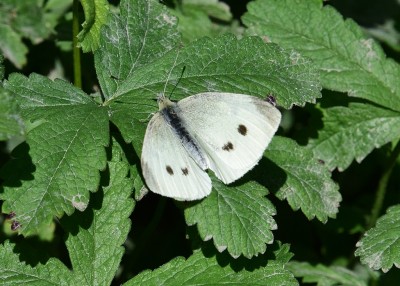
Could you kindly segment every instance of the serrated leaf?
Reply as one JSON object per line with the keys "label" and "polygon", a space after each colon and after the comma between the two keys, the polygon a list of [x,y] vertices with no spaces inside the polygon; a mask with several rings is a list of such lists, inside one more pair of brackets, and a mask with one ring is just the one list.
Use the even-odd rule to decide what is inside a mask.
{"label": "serrated leaf", "polygon": [[102,91],[106,99],[112,96],[121,81],[122,82],[135,71],[139,67],[155,60],[177,45],[179,40],[179,35],[177,29],[177,20],[174,16],[170,15],[166,8],[155,0],[144,1],[138,0],[127,0],[121,2],[121,16],[110,15],[109,20],[102,30],[101,35],[100,46],[95,55],[95,61],[96,69]]}
{"label": "serrated leaf", "polygon": [[[34,180],[24,181],[21,186],[15,188],[7,187],[1,197],[5,201],[3,205],[3,212],[8,213],[12,211],[16,213],[16,220],[22,224],[21,230],[25,235],[32,234],[42,224],[50,224],[53,215],[62,216],[64,212],[70,214],[74,212],[75,208],[82,211],[86,208],[89,197],[89,191],[96,191],[99,183],[99,170],[105,169],[106,157],[104,148],[108,143],[108,118],[106,109],[98,106],[84,93],[70,84],[60,80],[52,81],[42,76],[32,75],[29,79],[15,73],[5,84],[6,89],[14,93],[21,110],[21,115],[25,122],[32,122],[30,129],[27,133],[27,142],[30,148],[29,153],[36,168],[34,175]],[[16,184],[11,182],[6,182],[6,186]]]}
{"label": "serrated leaf", "polygon": [[133,186],[133,180],[127,177],[129,169],[128,163],[122,152],[121,148],[114,139],[112,147],[112,159],[108,162],[109,180],[109,184],[100,191],[91,196],[89,208],[84,213],[75,213],[73,216],[61,219],[61,223],[68,233],[78,233],[75,235],[69,235],[66,243],[70,256],[71,262],[75,275],[82,276],[83,281],[88,285],[110,285],[124,253],[124,248],[122,245],[126,239],[131,225],[129,218],[134,206],[134,202],[130,197]]}
{"label": "serrated leaf", "polygon": [[17,68],[21,69],[26,63],[26,55],[28,51],[27,47],[23,43],[20,35],[19,35],[9,26],[5,24],[0,23],[0,49],[4,56],[6,58],[12,62]]}
{"label": "serrated leaf", "polygon": [[250,3],[248,7],[248,11],[242,18],[243,22],[249,27],[249,33],[267,37],[272,41],[278,43],[284,48],[297,50],[303,55],[311,58],[321,74],[321,81],[324,88],[347,93],[352,96],[366,99],[388,108],[400,111],[400,68],[393,60],[387,59],[381,48],[372,39],[365,39],[363,32],[351,19],[344,21],[342,16],[334,9],[328,5],[322,7],[322,1],[312,1],[274,0],[262,1],[258,0]]}
{"label": "serrated leaf", "polygon": [[283,137],[275,136],[267,149],[266,156],[273,164],[266,162],[266,166],[265,185],[272,189],[276,190],[276,196],[282,200],[286,199],[294,210],[301,209],[305,216],[309,219],[316,217],[322,222],[326,222],[329,217],[335,217],[342,197],[338,191],[339,188],[331,178],[331,174],[327,168],[315,158],[311,150],[305,147],[301,147],[291,140]]}
{"label": "serrated leaf", "polygon": [[309,62],[300,58],[295,60],[288,54],[275,45],[265,43],[257,37],[248,37],[238,40],[230,34],[222,37],[212,39],[204,38],[184,48],[180,49],[178,55],[173,51],[154,62],[134,71],[128,79],[120,85],[113,97],[107,103],[111,109],[111,121],[118,126],[127,143],[133,140],[139,141],[143,138],[142,134],[131,132],[132,127],[145,129],[145,124],[151,113],[157,110],[155,99],[156,94],[163,92],[164,87],[167,80],[166,94],[170,94],[173,89],[172,99],[178,100],[186,96],[208,91],[218,91],[242,93],[265,97],[272,92],[280,106],[289,107],[294,104],[303,105],[307,102],[312,102],[320,96],[318,78]]}
{"label": "serrated leaf", "polygon": [[36,285],[40,286],[53,285],[77,285],[79,284],[72,283],[69,269],[57,260],[52,258],[44,265],[39,264],[33,268],[20,261],[17,255],[13,251],[14,245],[7,241],[2,245],[0,245],[0,280],[3,285]]}
{"label": "serrated leaf", "polygon": [[357,250],[355,251],[355,255],[360,257],[362,263],[367,265],[374,270],[380,269],[385,272],[389,271],[394,264],[398,268],[400,268],[400,205],[396,205],[389,208],[386,214],[379,218],[376,224],[376,226],[366,232],[364,236],[357,244]]}
{"label": "serrated leaf", "polygon": [[241,255],[249,258],[264,253],[266,249],[266,244],[273,243],[273,235],[271,231],[277,228],[276,224],[272,217],[275,213],[275,209],[271,202],[264,197],[267,193],[266,189],[260,185],[251,182],[243,185],[229,187],[214,179],[213,182],[213,190],[210,195],[202,201],[192,206],[185,209],[185,217],[188,225],[192,225],[197,224],[198,231],[201,237],[205,241],[212,238],[217,249],[221,252],[227,249],[230,255],[236,258]]}
{"label": "serrated leaf", "polygon": [[[288,54],[276,45],[272,44],[266,44],[257,37],[246,37],[240,40],[231,35],[226,35],[213,39],[203,38],[179,50],[178,55],[175,50],[167,54],[162,58],[136,71],[123,83],[119,87],[114,96],[109,100],[125,103],[132,99],[137,101],[141,98],[147,98],[148,105],[153,101],[155,95],[162,91],[170,73],[166,94],[174,89],[173,100],[200,92],[222,90],[229,92],[244,93],[266,97],[271,92],[276,98],[278,105],[289,109],[293,104],[303,105],[307,102],[315,102],[316,98],[320,96],[320,90],[317,73],[315,74],[310,62],[302,58],[297,54]],[[143,112],[137,119],[143,119]],[[175,85],[179,79],[179,86]]]}
{"label": "serrated leaf", "polygon": [[99,47],[100,32],[100,28],[106,23],[109,11],[109,5],[107,0],[83,0],[81,1],[85,16],[85,21],[82,25],[83,29],[78,35],[79,45],[82,48],[83,52],[95,51]]}
{"label": "serrated leaf", "polygon": [[337,266],[330,266],[328,267],[321,264],[317,264],[316,266],[311,265],[305,262],[301,262],[291,261],[286,265],[286,269],[290,271],[297,277],[302,278],[303,283],[316,283],[317,286],[333,286],[337,285],[350,286],[366,286],[368,285],[367,281],[363,281],[363,277],[362,277],[355,272],[349,270],[343,267]]}
{"label": "serrated leaf", "polygon": [[400,133],[400,113],[384,108],[362,103],[350,103],[348,107],[338,106],[322,109],[324,128],[319,131],[317,139],[310,140],[309,146],[313,151],[316,157],[325,161],[326,166],[331,170],[337,167],[340,171],[346,169],[355,158],[357,162],[361,162],[374,148],[377,148],[399,137]]}
{"label": "serrated leaf", "polygon": [[24,135],[24,125],[22,119],[19,114],[17,104],[13,100],[9,94],[4,88],[0,87],[0,140],[6,140],[16,135]]}
{"label": "serrated leaf", "polygon": [[142,285],[172,285],[219,285],[223,284],[236,285],[280,285],[293,286],[298,284],[289,271],[285,270],[283,264],[273,261],[269,261],[267,265],[251,271],[242,270],[238,272],[234,271],[229,266],[221,267],[218,262],[215,256],[210,258],[206,258],[201,251],[197,251],[186,260],[180,257],[173,260],[154,271],[146,271],[141,273],[123,285],[125,286]]}

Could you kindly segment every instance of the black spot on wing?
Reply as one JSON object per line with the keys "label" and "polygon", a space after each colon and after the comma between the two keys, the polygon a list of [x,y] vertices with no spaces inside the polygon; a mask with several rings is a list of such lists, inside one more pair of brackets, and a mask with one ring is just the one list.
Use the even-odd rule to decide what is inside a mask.
{"label": "black spot on wing", "polygon": [[247,127],[245,125],[241,124],[238,126],[238,131],[241,135],[246,136],[247,134]]}
{"label": "black spot on wing", "polygon": [[234,147],[232,143],[231,142],[227,142],[222,148],[224,150],[229,152],[230,151],[234,149]]}
{"label": "black spot on wing", "polygon": [[174,173],[173,169],[168,165],[166,167],[166,172],[167,170],[168,174],[172,176]]}
{"label": "black spot on wing", "polygon": [[182,168],[182,170],[181,168],[183,175],[187,176],[189,172],[188,168],[184,167],[186,168]]}

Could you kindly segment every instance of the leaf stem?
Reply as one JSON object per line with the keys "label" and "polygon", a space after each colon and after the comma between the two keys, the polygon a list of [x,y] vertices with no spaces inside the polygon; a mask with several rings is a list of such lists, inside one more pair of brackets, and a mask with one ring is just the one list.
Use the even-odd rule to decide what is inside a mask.
{"label": "leaf stem", "polygon": [[372,209],[367,229],[369,229],[375,225],[378,218],[381,212],[382,207],[384,199],[386,192],[388,182],[394,167],[397,159],[400,154],[400,140],[394,149],[391,154],[389,158],[388,164],[379,182],[378,187],[376,193],[375,202]]}
{"label": "leaf stem", "polygon": [[80,24],[79,23],[79,0],[74,0],[73,3],[73,17],[72,24],[73,36],[72,34],[73,40],[73,56],[74,78],[74,85],[79,88],[82,88],[81,71],[80,48],[79,50],[78,43],[78,36]]}

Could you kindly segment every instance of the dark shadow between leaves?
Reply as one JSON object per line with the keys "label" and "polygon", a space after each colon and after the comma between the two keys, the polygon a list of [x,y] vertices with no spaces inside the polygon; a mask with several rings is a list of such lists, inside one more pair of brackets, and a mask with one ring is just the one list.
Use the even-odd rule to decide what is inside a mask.
{"label": "dark shadow between leaves", "polygon": [[[29,181],[34,179],[33,173],[35,172],[36,168],[32,162],[32,158],[29,154],[30,147],[25,141],[16,147],[11,153],[11,159],[1,168],[0,173],[0,177],[2,181],[2,185],[5,187],[19,187],[22,185],[22,181]],[[1,187],[0,192],[1,194],[3,191]]]}
{"label": "dark shadow between leaves", "polygon": [[272,161],[264,156],[260,161],[258,165],[255,169],[253,173],[256,181],[267,188],[271,193],[276,194],[284,184],[287,180],[287,176],[283,169],[282,169]]}

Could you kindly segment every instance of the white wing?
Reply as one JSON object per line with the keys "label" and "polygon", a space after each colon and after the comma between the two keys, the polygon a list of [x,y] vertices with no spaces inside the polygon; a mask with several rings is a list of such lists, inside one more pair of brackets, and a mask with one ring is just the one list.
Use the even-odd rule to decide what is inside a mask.
{"label": "white wing", "polygon": [[188,132],[196,139],[206,155],[208,160],[208,167],[213,170],[217,177],[225,183],[230,183],[241,177],[255,166],[261,158],[264,151],[270,142],[279,125],[281,117],[279,110],[269,103],[256,97],[240,94],[211,92],[197,94],[184,99],[178,102],[179,114]]}
{"label": "white wing", "polygon": [[141,160],[141,164],[143,173],[146,183],[150,190],[161,195],[174,198],[178,200],[195,200],[200,199],[208,195],[211,191],[211,181],[207,173],[198,166],[188,154],[179,139],[173,132],[160,113],[156,113],[149,122],[146,132],[143,144]]}

